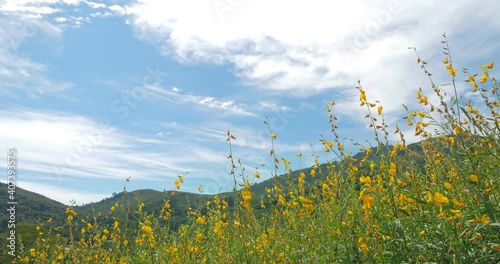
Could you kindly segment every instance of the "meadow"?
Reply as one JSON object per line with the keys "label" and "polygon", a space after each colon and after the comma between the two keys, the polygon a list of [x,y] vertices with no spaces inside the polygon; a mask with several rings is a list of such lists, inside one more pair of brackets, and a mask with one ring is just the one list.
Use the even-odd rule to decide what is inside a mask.
{"label": "meadow", "polygon": [[[344,148],[342,137],[338,132],[335,102],[328,103],[326,110],[330,116],[331,134],[320,137],[325,155],[339,160],[320,167],[317,160],[315,166],[292,173],[292,162],[278,156],[279,150],[272,148],[269,154],[274,161],[273,167],[275,183],[260,196],[253,194],[250,182],[260,177],[259,172],[247,172],[231,153],[231,144],[238,138],[228,131],[227,140],[229,151],[228,161],[234,166],[231,175],[235,182],[235,191],[230,203],[226,195],[215,195],[201,207],[187,209],[188,223],[172,230],[169,225],[173,212],[169,202],[177,192],[165,192],[163,208],[158,213],[148,213],[143,210],[146,202],[139,197],[133,207],[125,200],[115,203],[108,212],[93,212],[92,217],[83,218],[71,206],[65,211],[66,224],[56,227],[50,218],[37,226],[38,234],[33,247],[20,247],[15,263],[487,263],[500,263],[500,138],[500,106],[499,85],[490,73],[494,67],[494,62],[488,62],[471,71],[462,69],[468,91],[463,95],[457,94],[457,71],[444,38],[442,69],[448,73],[450,85],[437,85],[425,62],[414,48],[416,61],[429,80],[429,87],[419,90],[414,97],[419,109],[415,112],[406,106],[405,124],[422,140],[418,148],[408,148],[402,126],[389,127],[385,122],[383,105],[368,97],[358,81],[359,103],[364,110],[376,145],[367,146],[357,143],[361,155],[352,156]],[[279,137],[266,122],[269,129],[269,140],[274,143]],[[181,190],[185,179],[180,175],[173,188]],[[399,135],[400,141],[389,144],[389,134]],[[289,174],[278,176],[277,168],[284,168]],[[302,153],[297,153],[297,160],[301,159]]]}

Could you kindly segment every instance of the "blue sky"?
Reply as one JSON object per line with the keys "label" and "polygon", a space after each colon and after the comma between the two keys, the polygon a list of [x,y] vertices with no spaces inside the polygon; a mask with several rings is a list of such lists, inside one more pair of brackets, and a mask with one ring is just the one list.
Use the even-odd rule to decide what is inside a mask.
{"label": "blue sky", "polygon": [[[241,161],[250,177],[258,166],[262,181],[272,176],[272,160],[269,156],[271,141],[264,119],[267,115],[274,132],[278,134],[275,147],[278,156],[289,159],[295,169],[312,165],[314,152],[324,162],[335,158],[334,154],[324,152],[319,140],[321,134],[332,140],[325,106],[330,101],[337,101],[333,112],[339,117],[340,137],[373,142],[373,136],[358,100],[357,81],[361,80],[369,99],[378,100],[384,105],[385,117],[391,128],[400,123],[409,142],[418,140],[401,118],[405,113],[402,104],[417,110],[415,95],[420,86],[433,101],[429,82],[416,63],[416,55],[407,47],[416,47],[427,62],[437,84],[450,83],[442,62],[442,33],[447,32],[455,66],[479,73],[479,65],[499,60],[500,19],[497,12],[500,5],[495,1],[442,1],[437,4],[432,1],[328,1],[324,0],[302,1],[223,0],[181,1],[141,0],[131,1],[33,0],[2,0],[0,7],[0,149],[17,148],[19,153],[19,186],[68,204],[73,199],[79,204],[97,201],[122,190],[126,178],[130,176],[128,190],[142,189],[171,190],[178,174],[186,175],[182,190],[195,192],[201,183],[206,194],[232,190],[226,133],[229,129],[236,138],[233,144],[233,156]],[[457,88],[465,94],[471,91],[463,82]],[[358,149],[345,139],[346,148],[356,153]],[[458,80],[467,78],[459,72]],[[295,155],[303,152],[301,160]]]}

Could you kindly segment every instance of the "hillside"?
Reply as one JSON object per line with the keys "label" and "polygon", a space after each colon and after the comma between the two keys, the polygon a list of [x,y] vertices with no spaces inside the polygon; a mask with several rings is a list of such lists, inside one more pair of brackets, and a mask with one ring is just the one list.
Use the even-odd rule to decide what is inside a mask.
{"label": "hillside", "polygon": [[[172,196],[172,191],[165,192],[149,189],[126,192],[121,192],[113,196],[94,203],[87,204],[82,206],[74,206],[74,210],[79,213],[82,218],[88,218],[93,212],[101,212],[106,215],[115,203],[128,204],[133,212],[137,207],[137,199],[144,203],[143,211],[150,213],[158,213],[161,209],[166,199],[169,199],[173,214],[170,227],[175,229],[187,221],[187,209],[190,207],[196,210],[201,210],[207,201],[213,200],[214,195],[209,195],[176,191],[174,196]],[[16,193],[18,201],[18,208],[16,212],[16,216],[18,221],[25,224],[34,224],[47,221],[51,217],[56,225],[64,224],[66,216],[64,212],[67,206],[42,195],[19,188],[17,188]],[[251,190],[255,197],[252,201],[252,207],[259,211],[260,205],[259,198],[266,194],[266,188],[271,188],[277,183],[283,186],[287,186],[286,181],[297,181],[299,171],[295,170],[288,174],[269,179],[252,185]],[[320,164],[317,169],[317,173],[316,180],[323,178],[329,164]],[[3,233],[7,227],[8,215],[2,214],[0,220],[0,233]],[[4,202],[7,200],[7,184],[0,183],[0,196]],[[226,197],[230,207],[234,204],[234,193],[229,192],[219,194]],[[378,156],[376,148],[372,148],[367,161],[377,162]],[[412,150],[416,153],[421,153],[421,142],[409,144],[408,148]],[[365,155],[365,151],[353,155],[352,158],[361,160]],[[423,156],[417,157],[419,168],[424,168]],[[392,150],[393,146],[387,146],[380,150],[385,153]],[[309,175],[312,167],[301,169],[307,175]],[[363,168],[367,169],[368,163],[365,162],[359,173],[363,173]],[[308,183],[313,183],[313,179],[307,178]]]}
{"label": "hillside", "polygon": [[[35,224],[39,222],[43,222],[50,218],[53,218],[54,223],[61,224],[64,222],[65,217],[63,213],[66,207],[65,205],[37,193],[31,192],[18,187],[15,194],[17,203],[16,208],[16,223],[31,224]],[[0,234],[6,231],[9,214],[2,213],[0,216]],[[8,192],[7,184],[0,183],[0,201],[8,201]],[[6,207],[1,211],[6,213]],[[7,207],[6,202],[2,206]]]}

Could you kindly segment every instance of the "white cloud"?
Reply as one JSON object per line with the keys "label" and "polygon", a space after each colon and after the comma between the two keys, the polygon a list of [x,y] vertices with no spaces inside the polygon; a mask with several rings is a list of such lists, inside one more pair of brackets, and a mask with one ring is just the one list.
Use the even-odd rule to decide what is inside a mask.
{"label": "white cloud", "polygon": [[0,17],[0,23],[2,26],[0,29],[0,80],[3,84],[0,88],[0,94],[12,96],[38,96],[47,92],[52,93],[62,92],[72,87],[72,83],[61,81],[52,80],[47,77],[47,65],[34,61],[18,51],[21,44],[38,35],[44,35],[54,40],[55,46],[65,27],[73,25],[79,25],[89,20],[87,19],[62,14],[65,7],[79,5],[81,1],[75,0],[43,0],[19,1],[7,0],[0,3],[0,11],[3,13]]}
{"label": "white cloud", "polygon": [[[164,126],[174,131],[179,131],[187,139],[193,140],[202,144],[209,142],[218,142],[227,146],[227,133],[228,131],[237,138],[231,142],[233,149],[237,150],[244,159],[251,163],[261,162],[262,157],[266,157],[266,155],[272,147],[271,139],[267,127],[263,126],[260,130],[250,126],[243,126],[221,121],[210,120],[201,124],[187,125],[175,124],[164,124]],[[305,143],[292,144],[279,141],[274,143],[276,148],[282,153],[297,153],[306,150],[310,148],[309,144]],[[224,156],[225,154],[220,155]]]}
{"label": "white cloud", "polygon": [[[62,92],[72,87],[72,83],[47,79],[47,65],[34,61],[18,51],[19,46],[23,43],[38,35],[43,35],[53,39],[55,46],[65,29],[76,28],[91,21],[95,17],[107,17],[113,15],[109,10],[115,13],[124,14],[120,12],[120,6],[114,5],[107,9],[107,4],[86,0],[5,0],[0,2],[0,22],[1,26],[0,31],[0,82],[4,84],[0,88],[0,95],[16,96],[25,93],[31,96],[38,96],[47,92],[53,93]],[[95,9],[90,12],[84,8],[79,8],[83,5]]]}
{"label": "white cloud", "polygon": [[[320,0],[306,1],[229,1],[226,9],[216,9],[213,4],[220,1],[194,1],[173,2],[157,0],[139,0],[125,8],[132,19],[137,36],[155,44],[163,54],[174,57],[180,61],[189,62],[229,63],[234,66],[234,71],[246,84],[262,88],[267,88],[299,96],[305,96],[330,89],[343,89],[355,86],[358,79],[362,79],[367,91],[373,100],[382,100],[388,112],[400,109],[402,103],[408,103],[418,86],[413,80],[421,80],[415,61],[415,56],[406,48],[413,45],[426,52],[430,62],[441,61],[439,42],[443,32],[447,32],[457,51],[467,47],[468,39],[485,39],[483,32],[500,33],[500,20],[494,8],[481,8],[485,6],[499,6],[495,1],[488,1],[479,5],[474,1],[446,1],[437,3],[432,1],[349,1],[340,2]],[[462,58],[464,63],[472,60],[476,53],[470,52]],[[356,94],[348,93],[349,97],[342,99],[354,101],[349,107],[355,106]],[[490,39],[487,45],[498,47],[498,42]],[[481,16],[470,16],[480,12]]]}
{"label": "white cloud", "polygon": [[148,179],[153,180],[174,175],[184,171],[197,172],[197,168],[224,161],[224,153],[216,153],[207,147],[198,146],[187,141],[183,142],[172,138],[156,139],[140,137],[127,134],[104,122],[99,122],[82,116],[65,114],[54,112],[35,112],[22,109],[0,110],[0,145],[10,147],[17,148],[23,165],[23,170],[65,178],[70,177],[120,179],[128,175],[138,179]]}
{"label": "white cloud", "polygon": [[17,50],[22,43],[37,34],[43,34],[56,39],[58,38],[61,32],[58,28],[45,21],[35,21],[25,18],[12,19],[14,18],[6,16],[0,17],[0,22],[3,26],[0,29],[0,80],[3,84],[0,88],[0,94],[6,95],[15,95],[24,92],[29,95],[34,96],[48,92],[60,92],[72,87],[72,83],[54,81],[47,78],[45,75],[47,69],[45,65],[34,61],[20,54]]}
{"label": "white cloud", "polygon": [[234,100],[222,98],[218,98],[211,96],[202,96],[185,93],[181,93],[182,89],[175,87],[168,89],[162,87],[157,84],[145,84],[132,90],[128,89],[114,81],[105,81],[107,85],[120,90],[122,92],[130,94],[132,96],[137,96],[137,94],[143,94],[145,98],[167,100],[174,103],[197,106],[203,109],[215,109],[221,111],[225,114],[243,116],[255,116],[255,114],[248,110],[245,105],[238,103]]}
{"label": "white cloud", "polygon": [[126,14],[126,10],[121,6],[117,5],[110,5],[112,6],[108,6],[109,10],[119,15],[124,15]]}
{"label": "white cloud", "polygon": [[34,18],[41,19],[49,15],[50,15],[62,12],[64,10],[64,6],[78,6],[82,1],[94,6],[99,4],[88,1],[76,0],[24,0],[20,1],[14,0],[4,0],[0,5],[0,10],[6,13],[11,15],[15,15],[22,18]]}
{"label": "white cloud", "polygon": [[90,192],[83,191],[60,187],[55,186],[50,184],[45,184],[36,182],[18,181],[17,183],[19,187],[29,191],[37,193],[49,198],[60,202],[66,205],[71,205],[71,201],[75,201],[77,206],[78,205],[86,204],[99,201],[109,196],[109,194]]}
{"label": "white cloud", "polygon": [[269,102],[261,101],[259,103],[262,109],[269,109],[275,111],[282,111],[286,112],[291,110],[291,108],[289,106],[281,105],[275,102]]}
{"label": "white cloud", "polygon": [[46,15],[55,13],[60,11],[59,9],[53,8],[46,6],[27,6],[11,3],[5,3],[4,5],[0,6],[0,11],[6,12],[25,13],[32,15]]}
{"label": "white cloud", "polygon": [[188,96],[190,97],[185,97],[188,101],[192,101],[198,104],[207,106],[210,108],[220,109],[226,111],[228,111],[235,114],[242,115],[252,115],[251,113],[245,110],[240,106],[236,104],[234,100],[220,100],[214,97],[206,97],[192,96]]}
{"label": "white cloud", "polygon": [[56,17],[54,20],[58,22],[63,23],[67,21],[68,19],[65,17]]}
{"label": "white cloud", "polygon": [[88,6],[95,9],[100,8],[105,8],[107,7],[106,4],[100,3],[89,1],[84,1]]}

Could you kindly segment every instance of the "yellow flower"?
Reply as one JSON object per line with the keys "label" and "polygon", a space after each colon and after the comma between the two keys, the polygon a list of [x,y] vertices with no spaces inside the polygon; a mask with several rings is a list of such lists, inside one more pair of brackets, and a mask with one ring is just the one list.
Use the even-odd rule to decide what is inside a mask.
{"label": "yellow flower", "polygon": [[72,215],[68,215],[67,219],[68,221],[72,221],[73,220],[73,216]]}
{"label": "yellow flower", "polygon": [[397,172],[397,170],[396,163],[395,165],[392,161],[390,164],[389,174],[392,176],[395,176]]}
{"label": "yellow flower", "polygon": [[271,138],[272,137],[274,139],[276,139],[278,135],[279,134],[269,134]]}
{"label": "yellow flower", "polygon": [[361,176],[360,179],[360,183],[364,184],[368,184],[371,183],[371,178],[368,176]]}
{"label": "yellow flower", "polygon": [[418,102],[425,105],[428,105],[428,98],[429,97],[425,96]]}
{"label": "yellow flower", "polygon": [[456,69],[450,69],[449,71],[449,75],[452,76],[456,76]]}
{"label": "yellow flower", "polygon": [[34,257],[36,256],[36,252],[34,248],[31,248],[30,250],[30,254],[33,258]]}
{"label": "yellow flower", "polygon": [[362,210],[369,210],[374,205],[373,201],[373,197],[369,196],[368,196],[364,194],[365,190],[363,190],[360,192],[359,199],[363,200]]}
{"label": "yellow flower", "polygon": [[362,103],[365,101],[366,101],[366,95],[364,90],[360,89],[359,88],[360,94],[360,98],[359,98]]}
{"label": "yellow flower", "polygon": [[474,182],[477,182],[478,180],[478,176],[474,174],[471,174],[470,176],[470,180]]}
{"label": "yellow flower", "polygon": [[283,206],[286,204],[284,197],[280,194],[279,193],[278,200],[279,204]]}
{"label": "yellow flower", "polygon": [[445,215],[443,211],[441,210],[439,214],[436,216],[439,218],[444,217],[444,215]]}
{"label": "yellow flower", "polygon": [[184,183],[184,178],[182,176],[178,176],[179,178],[180,183]]}
{"label": "yellow flower", "polygon": [[380,105],[377,110],[379,116],[380,115],[381,115],[383,108],[383,107],[384,106]]}
{"label": "yellow flower", "polygon": [[250,202],[252,199],[252,193],[250,191],[246,190],[242,190],[243,206],[248,210],[246,211],[251,212],[251,206]]}
{"label": "yellow flower", "polygon": [[460,203],[457,199],[453,198],[452,201],[455,205],[459,207],[463,207],[464,205],[464,203]]}
{"label": "yellow flower", "polygon": [[482,76],[481,78],[488,78],[489,77],[489,73],[486,71],[485,71]]}
{"label": "yellow flower", "polygon": [[402,186],[404,187],[408,184],[403,181],[399,179],[397,179],[397,183]]}
{"label": "yellow flower", "polygon": [[198,224],[206,224],[206,222],[205,217],[198,217],[195,222]]}
{"label": "yellow flower", "polygon": [[366,253],[367,252],[369,251],[369,247],[363,242],[363,238],[361,236],[358,240],[358,242],[362,251]]}
{"label": "yellow flower", "polygon": [[445,182],[444,185],[445,188],[449,190],[453,189],[452,188],[452,186],[449,182]]}
{"label": "yellow flower", "polygon": [[253,176],[259,179],[260,178],[260,174],[257,172],[256,172],[252,175],[255,175]]}
{"label": "yellow flower", "polygon": [[441,61],[445,64],[448,64],[449,63],[448,56],[446,56],[445,60]]}
{"label": "yellow flower", "polygon": [[313,177],[314,178],[316,174],[316,172],[313,168],[310,173],[311,173],[311,177]]}
{"label": "yellow flower", "polygon": [[448,139],[451,145],[453,146],[455,142],[455,141],[454,137],[449,137]]}
{"label": "yellow flower", "polygon": [[144,243],[145,235],[141,236],[143,237],[137,238],[136,239],[136,243],[140,245],[142,245],[143,241]]}
{"label": "yellow flower", "polygon": [[461,211],[461,210],[450,209],[450,210],[455,216],[456,217],[460,217]]}
{"label": "yellow flower", "polygon": [[471,75],[472,76],[468,76],[470,77],[466,80],[464,81],[467,82],[474,82],[475,80],[475,76]]}
{"label": "yellow flower", "polygon": [[147,234],[152,234],[152,229],[151,227],[147,225],[143,225],[141,228],[142,231]]}
{"label": "yellow flower", "polygon": [[331,147],[333,146],[333,142],[329,141],[327,143],[328,147],[332,148]]}
{"label": "yellow flower", "polygon": [[339,151],[343,151],[344,150],[344,146],[342,144],[338,144],[338,149]]}
{"label": "yellow flower", "polygon": [[180,185],[178,180],[176,180],[175,179],[174,184],[177,189],[180,189]]}
{"label": "yellow flower", "polygon": [[438,203],[445,204],[449,203],[449,202],[448,198],[444,196],[444,195],[439,192],[436,192],[434,195],[434,201],[436,201]]}
{"label": "yellow flower", "polygon": [[492,69],[494,66],[494,62],[491,62],[488,64],[480,66],[480,69],[485,69],[483,68]]}
{"label": "yellow flower", "polygon": [[488,216],[484,215],[483,215],[481,219],[481,222],[484,224],[489,224],[490,222],[490,218]]}
{"label": "yellow flower", "polygon": [[365,252],[365,253],[369,251],[369,247],[364,243],[363,242],[360,246],[363,252]]}

